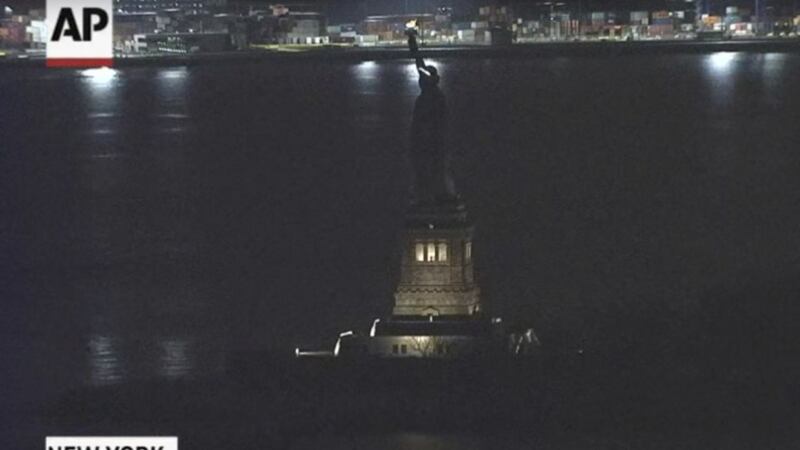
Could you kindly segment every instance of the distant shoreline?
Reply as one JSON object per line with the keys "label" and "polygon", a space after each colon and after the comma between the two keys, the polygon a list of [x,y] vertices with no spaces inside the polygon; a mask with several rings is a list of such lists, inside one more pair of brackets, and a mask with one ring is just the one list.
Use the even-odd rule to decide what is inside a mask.
{"label": "distant shoreline", "polygon": [[[645,54],[666,54],[728,52],[800,52],[800,39],[754,39],[750,40],[710,41],[633,41],[619,42],[611,41],[527,43],[502,47],[482,46],[452,46],[430,47],[421,49],[424,56],[431,58],[457,57],[508,58],[573,56],[615,56]],[[220,62],[257,62],[267,60],[289,60],[306,59],[356,61],[408,59],[408,52],[404,47],[355,47],[351,48],[333,47],[310,48],[293,51],[267,50],[254,50],[176,55],[164,55],[117,57],[114,62],[115,67],[206,64]],[[37,66],[43,64],[43,58],[14,59],[0,57],[0,66]]]}

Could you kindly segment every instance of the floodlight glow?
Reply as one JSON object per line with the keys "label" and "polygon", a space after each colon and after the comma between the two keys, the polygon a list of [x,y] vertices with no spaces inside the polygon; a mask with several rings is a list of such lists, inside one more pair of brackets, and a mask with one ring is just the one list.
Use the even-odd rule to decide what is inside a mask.
{"label": "floodlight glow", "polygon": [[379,321],[380,323],[380,318],[376,318],[374,321],[370,331],[370,337],[375,337],[376,335],[376,331]]}
{"label": "floodlight glow", "polygon": [[724,74],[728,72],[738,56],[738,53],[734,52],[717,52],[708,56],[708,64],[711,70],[716,74]]}
{"label": "floodlight glow", "polygon": [[359,72],[364,75],[373,75],[378,66],[378,64],[374,61],[362,61],[357,67]]}
{"label": "floodlight glow", "polygon": [[118,71],[109,67],[103,66],[105,67],[85,69],[80,72],[80,74],[94,84],[98,84],[103,85],[108,84],[114,80],[117,77]]}
{"label": "floodlight glow", "polygon": [[186,79],[188,71],[184,66],[183,68],[173,69],[169,69],[163,70],[158,73],[158,77],[161,79],[171,80],[178,79]]}

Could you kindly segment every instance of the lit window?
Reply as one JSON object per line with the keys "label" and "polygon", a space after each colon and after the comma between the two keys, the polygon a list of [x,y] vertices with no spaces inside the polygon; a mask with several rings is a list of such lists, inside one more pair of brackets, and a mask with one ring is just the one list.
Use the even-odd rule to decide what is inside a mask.
{"label": "lit window", "polygon": [[434,243],[430,243],[428,244],[427,245],[427,250],[426,261],[431,262],[437,261],[436,260],[435,253],[436,249],[436,245]]}
{"label": "lit window", "polygon": [[421,262],[425,261],[425,257],[424,252],[425,248],[424,244],[418,242],[415,246],[416,261]]}
{"label": "lit window", "polygon": [[447,244],[445,243],[439,243],[437,246],[437,261],[438,261],[442,262],[447,261]]}
{"label": "lit window", "polygon": [[472,253],[472,243],[468,241],[468,242],[465,243],[465,259],[466,263],[471,261]]}

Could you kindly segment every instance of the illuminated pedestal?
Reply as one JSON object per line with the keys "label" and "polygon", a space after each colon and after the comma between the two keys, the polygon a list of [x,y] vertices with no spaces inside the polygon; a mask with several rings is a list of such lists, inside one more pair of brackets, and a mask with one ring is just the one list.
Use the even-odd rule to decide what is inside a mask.
{"label": "illuminated pedestal", "polygon": [[466,316],[481,312],[480,291],[474,280],[472,250],[473,224],[469,221],[464,203],[457,199],[425,205],[412,205],[407,215],[402,246],[402,258],[400,280],[394,296],[395,301],[393,316],[441,316],[453,315]]}
{"label": "illuminated pedestal", "polygon": [[472,245],[474,227],[468,218],[466,207],[457,196],[447,200],[424,204],[412,204],[407,214],[402,243],[402,256],[400,280],[394,295],[395,302],[391,318],[375,319],[368,335],[352,331],[341,332],[332,350],[309,350],[296,348],[296,356],[304,358],[355,357],[378,358],[473,358],[505,355],[512,356],[531,355],[540,344],[532,328],[516,325],[506,326],[501,319],[488,317],[480,298],[480,291],[474,280]]}

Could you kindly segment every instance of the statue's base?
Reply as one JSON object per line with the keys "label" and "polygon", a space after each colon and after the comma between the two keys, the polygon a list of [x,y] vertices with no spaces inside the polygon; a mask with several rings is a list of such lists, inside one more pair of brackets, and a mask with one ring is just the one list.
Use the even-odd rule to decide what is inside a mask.
{"label": "statue's base", "polygon": [[449,196],[435,199],[426,199],[422,200],[416,199],[411,199],[406,215],[406,226],[411,228],[428,227],[442,227],[463,226],[468,224],[467,210],[466,205],[460,196]]}

